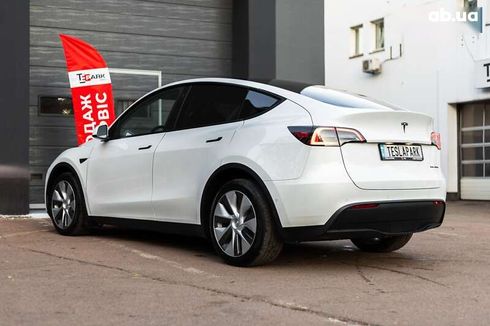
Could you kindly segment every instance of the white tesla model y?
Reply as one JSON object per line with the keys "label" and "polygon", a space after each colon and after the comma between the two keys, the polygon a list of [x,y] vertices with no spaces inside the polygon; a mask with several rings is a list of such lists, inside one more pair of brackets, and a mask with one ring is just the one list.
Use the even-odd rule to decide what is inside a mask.
{"label": "white tesla model y", "polygon": [[49,168],[45,192],[48,211],[56,230],[63,235],[77,235],[96,225],[111,224],[208,237],[216,250],[228,263],[242,266],[263,264],[277,258],[284,242],[349,239],[361,250],[383,252],[397,250],[406,244],[414,233],[441,226],[445,210],[445,182],[440,167],[440,140],[430,116],[398,109],[358,96],[324,87],[277,81],[267,84],[233,79],[207,78],[172,83],[149,93],[130,106],[109,128],[103,125],[98,127],[93,140],[62,153]]}

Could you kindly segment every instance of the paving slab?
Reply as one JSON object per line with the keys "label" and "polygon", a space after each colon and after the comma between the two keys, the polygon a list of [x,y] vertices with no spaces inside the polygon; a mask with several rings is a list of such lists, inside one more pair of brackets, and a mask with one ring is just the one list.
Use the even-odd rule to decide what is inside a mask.
{"label": "paving slab", "polygon": [[449,203],[444,226],[414,236],[407,246],[397,252],[386,254],[361,253],[348,241],[316,242],[288,245],[275,263],[260,267],[241,268],[225,265],[213,252],[209,243],[202,239],[112,228],[106,228],[91,235],[72,237],[58,235],[47,218],[0,218],[0,325],[211,325],[221,324],[248,325],[462,325],[489,325],[490,318],[490,202],[458,201]]}

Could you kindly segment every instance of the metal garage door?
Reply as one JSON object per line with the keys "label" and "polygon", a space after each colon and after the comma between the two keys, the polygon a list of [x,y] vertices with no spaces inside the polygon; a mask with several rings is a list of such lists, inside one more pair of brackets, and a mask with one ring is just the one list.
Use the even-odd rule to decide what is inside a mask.
{"label": "metal garage door", "polygon": [[[102,53],[110,68],[121,68],[162,71],[163,84],[177,80],[196,77],[231,76],[232,24],[232,0],[174,0],[170,1],[106,0],[38,0],[30,2],[30,97],[29,101],[30,121],[30,169],[31,173],[30,204],[43,203],[43,187],[46,168],[61,151],[76,144],[74,125],[69,103],[70,92],[63,54],[58,34],[63,33],[82,38],[95,46]],[[111,74],[116,102],[116,110],[120,111],[134,100],[157,85],[156,78],[145,76],[117,74]],[[41,100],[46,105],[41,111]]]}
{"label": "metal garage door", "polygon": [[462,199],[484,200],[490,200],[490,102],[478,102],[463,105],[460,111],[460,138],[461,178],[460,182]]}

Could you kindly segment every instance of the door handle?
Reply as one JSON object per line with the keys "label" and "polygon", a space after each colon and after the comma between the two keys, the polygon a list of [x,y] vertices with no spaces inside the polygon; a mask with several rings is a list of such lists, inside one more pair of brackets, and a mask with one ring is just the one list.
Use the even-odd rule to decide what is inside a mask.
{"label": "door handle", "polygon": [[146,145],[148,146],[140,147],[139,146],[138,150],[144,150],[149,149],[153,146],[151,145]]}
{"label": "door handle", "polygon": [[219,136],[221,137],[218,137],[214,139],[210,139],[206,140],[206,143],[217,142],[221,140],[222,140],[223,137]]}

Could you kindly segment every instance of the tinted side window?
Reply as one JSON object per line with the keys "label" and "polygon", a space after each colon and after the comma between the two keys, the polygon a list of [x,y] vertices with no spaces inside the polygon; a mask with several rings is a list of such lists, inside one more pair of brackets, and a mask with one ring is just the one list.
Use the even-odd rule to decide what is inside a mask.
{"label": "tinted side window", "polygon": [[241,107],[247,93],[247,89],[239,87],[229,86],[227,85],[197,84],[192,86],[186,100],[179,119],[178,128],[183,129],[199,127],[212,125],[230,122],[238,119]]}
{"label": "tinted side window", "polygon": [[255,91],[249,90],[245,98],[240,115],[240,118],[244,119],[261,114],[277,104],[280,100],[277,98],[261,93]]}
{"label": "tinted side window", "polygon": [[111,130],[111,138],[121,138],[161,132],[167,129],[167,124],[172,112],[176,110],[181,96],[182,96],[186,87],[177,87],[169,89],[163,90],[143,101],[137,104],[126,112]]}

